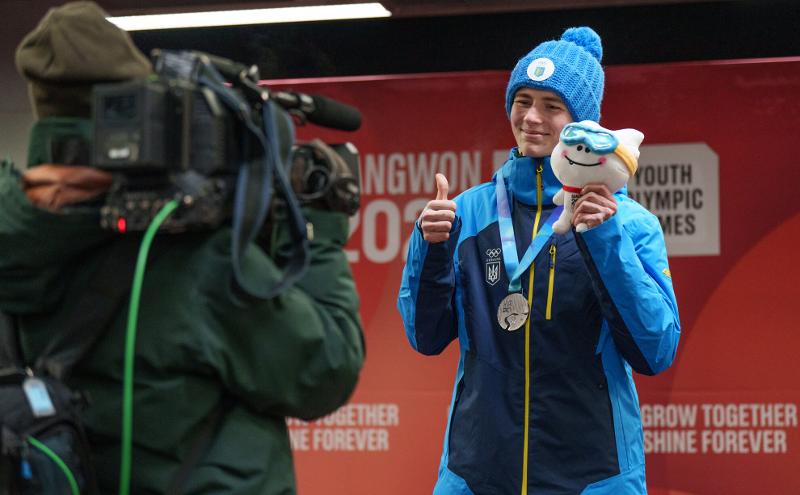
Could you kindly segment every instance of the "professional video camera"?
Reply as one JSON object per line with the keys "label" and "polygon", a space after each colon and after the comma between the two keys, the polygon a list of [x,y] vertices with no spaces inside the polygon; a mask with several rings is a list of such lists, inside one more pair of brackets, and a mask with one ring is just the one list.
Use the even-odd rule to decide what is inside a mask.
{"label": "professional video camera", "polygon": [[[161,230],[174,232],[213,228],[231,217],[236,184],[244,172],[249,182],[260,179],[270,182],[272,175],[284,171],[291,177],[294,195],[302,203],[315,203],[353,215],[359,206],[359,166],[357,150],[352,144],[334,145],[335,154],[322,141],[292,146],[293,128],[283,114],[290,113],[303,125],[306,121],[343,130],[356,130],[360,125],[360,115],[356,109],[323,97],[273,91],[259,85],[258,69],[200,52],[156,50],[153,54],[156,75],[150,79],[94,86],[93,90],[94,166],[114,173],[115,180],[101,213],[103,226],[118,231],[144,231],[159,209],[171,199],[178,199],[182,206],[162,225]],[[262,182],[260,191],[269,196],[272,184]],[[252,190],[255,184],[245,184]]]}
{"label": "professional video camera", "polygon": [[[293,122],[309,122],[344,130],[356,130],[360,125],[360,114],[352,107],[319,96],[273,91],[259,85],[258,69],[196,51],[153,51],[155,75],[146,80],[98,85],[93,88],[93,166],[112,172],[113,183],[100,212],[103,227],[125,233],[145,231],[166,204],[176,201],[179,206],[160,224],[159,231],[178,232],[213,229],[230,220],[232,227],[232,261],[236,287],[243,295],[258,299],[270,298],[298,279],[309,262],[308,239],[313,235],[300,212],[299,204],[308,204],[353,215],[359,207],[359,165],[357,149],[349,143],[330,147],[318,140],[295,146]],[[258,238],[266,219],[272,214],[288,224],[293,250],[280,282],[268,290],[246,281],[240,260],[247,245]]]}

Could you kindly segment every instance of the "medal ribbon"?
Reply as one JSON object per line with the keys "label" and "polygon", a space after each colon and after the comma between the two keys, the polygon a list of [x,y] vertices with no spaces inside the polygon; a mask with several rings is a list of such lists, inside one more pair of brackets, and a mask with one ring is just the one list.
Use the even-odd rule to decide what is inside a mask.
{"label": "medal ribbon", "polygon": [[560,216],[563,206],[559,206],[553,210],[547,220],[541,227],[521,259],[517,255],[515,236],[509,203],[502,171],[498,171],[496,185],[496,200],[498,212],[498,220],[503,258],[507,275],[510,281],[508,293],[521,292],[521,276],[529,268],[533,261],[552,234],[552,225]]}

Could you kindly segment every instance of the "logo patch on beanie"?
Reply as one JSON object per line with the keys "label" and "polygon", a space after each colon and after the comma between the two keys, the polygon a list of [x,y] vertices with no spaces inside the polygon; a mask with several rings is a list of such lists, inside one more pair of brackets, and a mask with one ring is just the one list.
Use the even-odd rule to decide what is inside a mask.
{"label": "logo patch on beanie", "polygon": [[552,76],[555,71],[555,67],[553,62],[551,59],[542,57],[534,60],[530,63],[527,69],[527,74],[530,79],[537,82],[545,80]]}

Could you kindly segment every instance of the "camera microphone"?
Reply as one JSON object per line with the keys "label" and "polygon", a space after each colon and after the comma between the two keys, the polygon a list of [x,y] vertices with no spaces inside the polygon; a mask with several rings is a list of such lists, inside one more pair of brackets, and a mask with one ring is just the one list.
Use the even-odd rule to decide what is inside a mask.
{"label": "camera microphone", "polygon": [[288,111],[295,109],[301,111],[310,122],[322,126],[345,131],[354,131],[360,128],[361,122],[361,114],[355,107],[318,95],[308,95],[303,93],[275,91],[270,93],[270,97]]}

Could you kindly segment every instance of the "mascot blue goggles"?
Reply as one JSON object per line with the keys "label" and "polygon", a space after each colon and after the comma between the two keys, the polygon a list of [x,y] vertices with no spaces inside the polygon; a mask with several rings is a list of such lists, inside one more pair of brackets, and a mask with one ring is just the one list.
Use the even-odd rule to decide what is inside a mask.
{"label": "mascot blue goggles", "polygon": [[592,127],[579,123],[570,123],[563,128],[560,135],[560,140],[570,146],[581,144],[587,147],[593,152],[597,154],[612,154],[619,144],[617,138],[612,134],[603,129]]}

